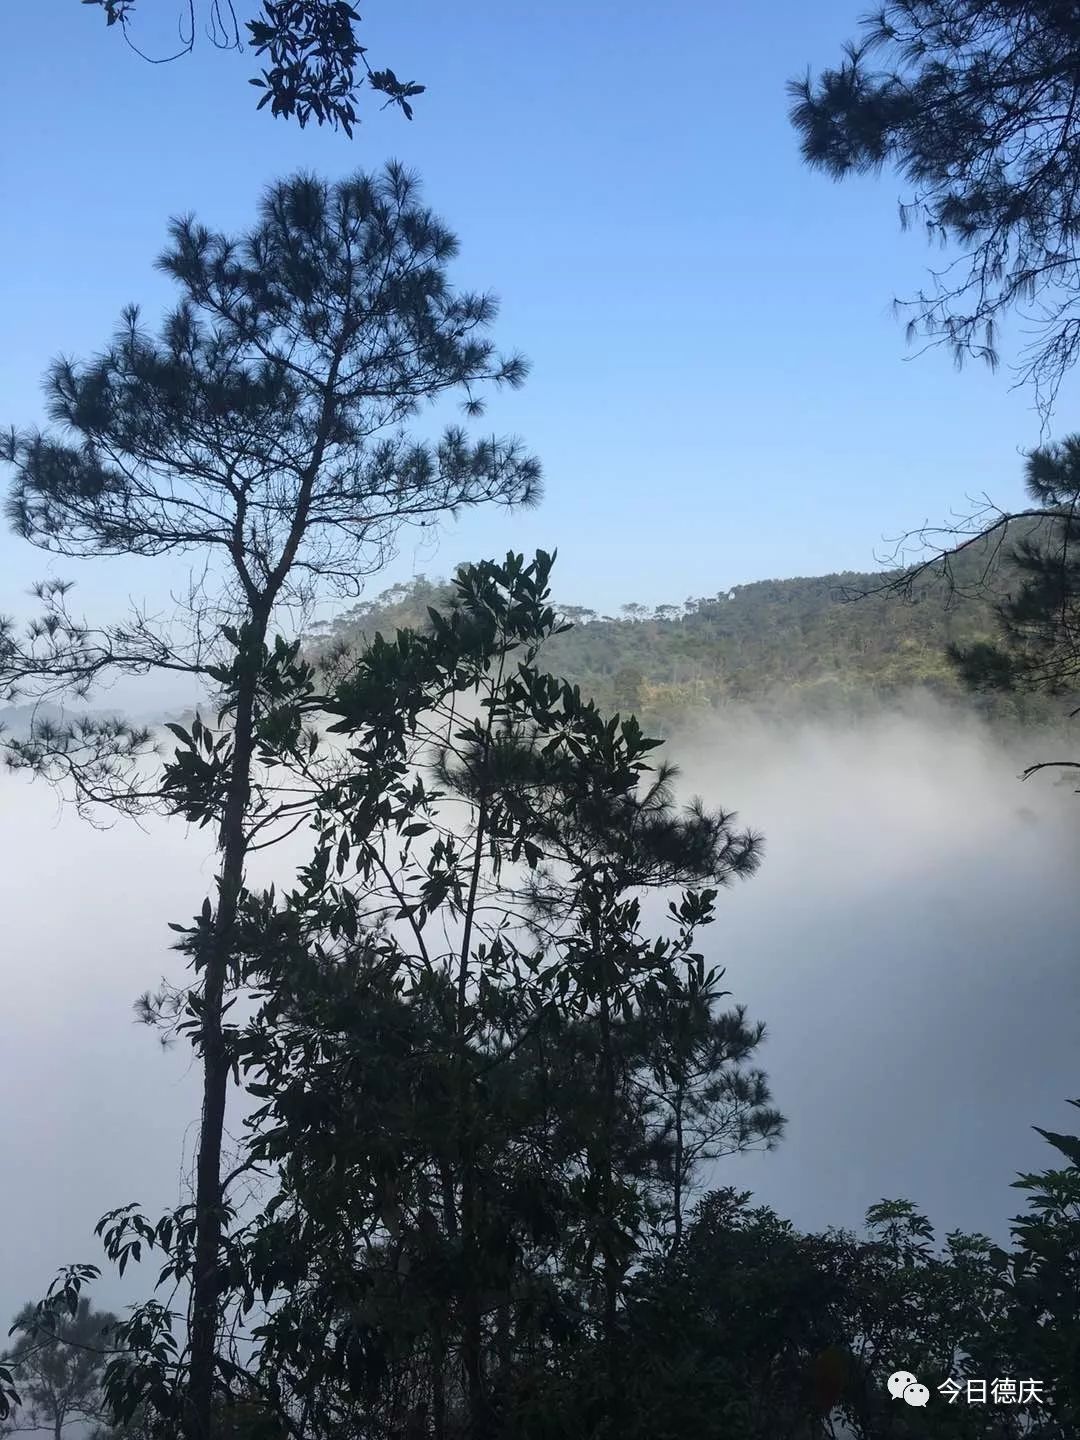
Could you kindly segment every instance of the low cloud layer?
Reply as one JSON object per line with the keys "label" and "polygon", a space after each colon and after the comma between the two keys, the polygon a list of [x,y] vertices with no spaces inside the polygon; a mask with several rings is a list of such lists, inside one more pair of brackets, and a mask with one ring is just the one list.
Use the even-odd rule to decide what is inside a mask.
{"label": "low cloud layer", "polygon": [[866,1206],[885,1196],[916,1200],[939,1228],[978,1228],[1002,1234],[1024,1198],[1008,1188],[1018,1170],[1051,1165],[1054,1153],[1030,1128],[1070,1129],[1078,1117],[1063,1101],[1080,1093],[1075,1041],[1080,1010],[1080,896],[1074,883],[1080,851],[1080,797],[1047,774],[1020,783],[1023,766],[1049,753],[1037,734],[1003,746],[976,722],[934,712],[855,727],[739,728],[682,754],[686,781],[766,833],[766,861],[759,875],[724,898],[711,943],[734,995],[769,1026],[763,1057],[779,1104],[791,1118],[788,1137],[776,1153],[729,1162],[719,1172],[725,1183],[744,1185],[806,1227],[859,1222]]}
{"label": "low cloud layer", "polygon": [[[1037,735],[1004,747],[973,721],[927,714],[848,726],[771,726],[734,718],[705,738],[676,748],[686,790],[732,808],[767,839],[761,874],[723,896],[706,945],[735,997],[770,1028],[762,1059],[791,1126],[775,1154],[736,1158],[718,1167],[716,1179],[748,1188],[805,1227],[858,1223],[867,1205],[886,1195],[918,1201],[940,1228],[979,1228],[1000,1234],[1023,1198],[1008,1186],[1018,1170],[1043,1167],[1053,1154],[1029,1126],[1068,1129],[1073,1119],[1064,1097],[1080,1094],[1075,1044],[1080,998],[1075,938],[1080,932],[1080,797],[1048,778],[1017,779],[1023,764],[1043,755]],[[134,996],[176,966],[166,922],[187,919],[211,887],[207,836],[176,823],[98,831],[58,808],[48,789],[8,778],[0,783],[6,979],[0,1052],[0,1319],[42,1289],[61,1262],[100,1258],[91,1226],[105,1209],[135,1199],[154,1212],[182,1198],[198,1112],[198,1078],[183,1045],[165,1053],[131,1015]],[[99,1298],[115,1304],[124,1294],[110,1283]]]}

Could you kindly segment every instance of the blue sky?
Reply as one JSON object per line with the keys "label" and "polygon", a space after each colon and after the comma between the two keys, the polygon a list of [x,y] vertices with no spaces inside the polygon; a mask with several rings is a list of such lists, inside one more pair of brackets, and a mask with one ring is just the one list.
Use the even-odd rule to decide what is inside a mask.
{"label": "blue sky", "polygon": [[[445,572],[460,559],[558,547],[557,595],[604,610],[710,594],[753,579],[872,567],[891,539],[985,491],[1006,506],[1020,497],[1020,449],[1039,439],[1029,395],[1009,394],[1007,377],[972,365],[958,375],[943,352],[913,359],[890,301],[915,290],[934,256],[917,233],[901,234],[895,209],[903,184],[889,176],[838,185],[803,169],[787,118],[786,79],[836,59],[860,12],[858,0],[653,7],[636,0],[395,4],[375,0],[363,10],[372,61],[427,84],[412,124],[371,104],[354,140],[254,112],[253,57],[216,52],[206,40],[175,65],[145,65],[91,7],[65,0],[5,7],[0,29],[9,62],[0,110],[7,145],[1,159],[0,262],[8,282],[0,315],[0,423],[24,425],[41,419],[39,376],[54,354],[88,355],[106,341],[123,304],[134,299],[152,317],[170,300],[170,285],[151,268],[171,214],[192,210],[217,229],[243,228],[265,183],[303,166],[333,177],[395,157],[422,174],[428,201],[461,236],[457,280],[501,295],[497,340],[534,363],[528,386],[493,403],[486,425],[522,436],[545,463],[546,502],[534,513],[474,512],[419,550],[408,536],[385,582]],[[6,533],[0,537],[1,610],[18,610],[25,586],[45,572],[75,577],[87,613],[100,614],[130,595],[159,604],[178,574],[157,562],[52,563]],[[156,54],[168,50],[184,0],[144,0],[138,39]]]}

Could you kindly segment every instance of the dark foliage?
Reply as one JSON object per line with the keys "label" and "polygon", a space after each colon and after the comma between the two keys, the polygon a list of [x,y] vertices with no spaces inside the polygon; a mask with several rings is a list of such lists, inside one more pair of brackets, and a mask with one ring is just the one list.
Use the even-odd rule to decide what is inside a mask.
{"label": "dark foliage", "polygon": [[1018,584],[998,608],[1001,632],[998,642],[957,648],[952,652],[964,678],[973,686],[1007,691],[1024,689],[1074,697],[1080,690],[1080,523],[1076,508],[1080,499],[1080,437],[1071,437],[1062,444],[1037,450],[1027,459],[1026,487],[1038,515],[1012,549],[1011,558]]}
{"label": "dark foliage", "polygon": [[[222,1026],[225,1061],[256,1103],[240,1162],[219,1189],[221,1277],[212,1413],[254,1406],[298,1437],[319,1434],[390,1440],[423,1408],[440,1436],[493,1437],[529,1408],[528,1387],[576,1336],[588,1338],[604,1361],[603,1403],[610,1414],[622,1402],[617,1335],[625,1285],[642,1252],[667,1241],[702,1159],[774,1141],[782,1126],[762,1074],[746,1065],[763,1035],[738,1010],[712,1017],[721,993],[694,942],[722,887],[755,871],[761,843],[722,812],[672,806],[669,768],[649,763],[655,746],[632,720],[609,720],[572,688],[535,668],[536,651],[560,625],[547,597],[548,556],[463,570],[451,605],[431,615],[429,630],[374,641],[330,694],[320,694],[295,648],[279,643],[261,657],[273,703],[255,725],[260,760],[305,782],[292,809],[315,828],[315,852],[289,893],[240,891],[230,947],[231,1000],[246,995],[250,1019]],[[119,1328],[134,1363],[109,1371],[108,1390],[118,1420],[150,1412],[167,1428],[183,1421],[193,1351],[178,1316],[152,1301]],[[153,1224],[127,1205],[99,1222],[108,1256],[122,1269],[156,1251],[167,1291],[197,1275],[197,1207],[186,1206]],[[180,740],[166,777],[195,821],[219,808],[219,735],[198,719]],[[644,934],[640,898],[651,890],[672,895],[662,935]],[[209,902],[179,943],[197,966],[214,930]],[[203,1045],[200,995],[177,992],[176,1024]],[[332,716],[333,749],[309,729],[319,712]],[[262,1176],[242,1217],[232,1186]]]}
{"label": "dark foliage", "polygon": [[958,360],[969,354],[996,362],[998,324],[1009,311],[1017,310],[1034,336],[1017,366],[1020,380],[1033,383],[1045,414],[1052,408],[1062,376],[1080,354],[1080,272],[1076,242],[1080,227],[1080,22],[1074,5],[1057,0],[891,0],[865,21],[861,41],[849,45],[840,66],[792,84],[793,117],[807,162],[836,177],[891,166],[912,183],[914,194],[901,210],[905,224],[921,218],[930,236],[959,246],[960,258],[935,275],[935,288],[912,301],[912,331],[949,344]]}
{"label": "dark foliage", "polygon": [[[549,556],[464,568],[425,628],[376,638],[326,693],[294,643],[265,648],[255,740],[262,763],[305,782],[295,807],[314,826],[314,851],[289,892],[240,890],[230,945],[231,996],[249,1002],[221,1033],[228,1064],[254,1103],[237,1163],[221,1184],[220,1310],[209,1433],[258,1440],[686,1440],[1068,1440],[1078,1424],[1080,1139],[1043,1130],[1067,1166],[1017,1180],[1030,1199],[1008,1249],[959,1231],[937,1243],[930,1223],[906,1200],[872,1206],[866,1239],[835,1230],[808,1236],[728,1188],[688,1205],[708,1159],[774,1140],[782,1124],[751,1058],[763,1035],[740,1008],[720,1012],[719,974],[707,970],[696,940],[721,887],[754,871],[761,845],[724,813],[671,807],[668,771],[635,720],[608,719],[574,687],[541,671],[537,658],[563,628],[548,595]],[[190,1357],[183,1318],[151,1300],[115,1328],[119,1354],[104,1375],[111,1419],[146,1440],[174,1435],[183,1415]],[[154,1222],[125,1205],[98,1223],[109,1259],[121,1268],[153,1256],[167,1297],[194,1274],[195,1208],[186,1205]],[[219,808],[219,731],[198,720],[179,739],[166,776],[194,820]],[[1039,1380],[1038,1400],[950,1404],[946,1387],[981,1380]],[[74,1308],[94,1269],[74,1266],[36,1313],[42,1319]],[[913,1370],[933,1396],[925,1411],[897,1404],[884,1384],[895,1369]],[[210,906],[180,931],[179,948],[196,963],[213,926]],[[644,933],[642,896],[674,890],[660,934]],[[201,1043],[200,997],[179,991],[178,1028]],[[311,728],[321,713],[332,720],[333,749]]]}
{"label": "dark foliage", "polygon": [[[350,138],[358,121],[359,92],[364,85],[386,97],[384,105],[396,105],[409,120],[414,115],[410,101],[426,89],[422,84],[400,81],[391,69],[373,70],[356,29],[363,18],[347,0],[262,0],[255,18],[242,22],[248,43],[257,56],[266,56],[267,66],[250,83],[264,92],[256,108],[270,107],[272,115],[296,119],[303,128],[311,119],[343,130]],[[208,38],[220,49],[244,49],[234,0],[206,0]],[[141,0],[81,0],[102,9],[108,26],[119,25],[131,47],[141,54],[130,31]],[[179,0],[187,9],[180,25],[181,47],[174,54],[153,58],[156,63],[174,60],[194,49],[201,7],[200,0]]]}
{"label": "dark foliage", "polygon": [[[154,749],[151,733],[113,718],[33,722],[28,735],[3,739],[9,765],[71,785],[79,803],[132,810],[153,807],[213,826],[220,854],[215,899],[206,898],[192,951],[196,979],[189,995],[204,1081],[193,1232],[190,1404],[181,1419],[191,1440],[209,1440],[219,1319],[222,1149],[230,1068],[225,1013],[247,859],[290,808],[274,790],[273,756],[298,753],[310,682],[293,645],[270,640],[272,620],[288,605],[308,605],[329,587],[356,595],[363,576],[382,565],[402,525],[422,525],[484,500],[529,504],[537,495],[539,467],[515,442],[472,441],[455,425],[436,444],[412,442],[404,424],[423,404],[457,390],[471,416],[482,409],[476,387],[486,381],[517,386],[526,372],[521,358],[500,359],[483,335],[496,310],[490,296],[455,293],[446,274],[457,242],[418,198],[416,179],[393,167],[330,184],[304,174],[270,187],[257,226],[237,238],[213,232],[190,217],[176,221],[161,266],[184,296],[152,338],[131,306],[112,345],[88,364],[59,361],[48,376],[50,417],[65,433],[10,432],[0,450],[15,472],[6,512],[18,533],[44,551],[71,556],[194,554],[200,572],[172,618],[135,614],[128,622],[92,629],[69,611],[66,583],[51,580],[37,589],[46,613],[22,630],[0,621],[0,693],[37,699],[80,698],[111,675],[171,671],[216,688],[221,697],[217,735],[194,729],[180,758],[164,772],[139,763]],[[160,1360],[170,1352],[156,1313],[136,1338]]]}

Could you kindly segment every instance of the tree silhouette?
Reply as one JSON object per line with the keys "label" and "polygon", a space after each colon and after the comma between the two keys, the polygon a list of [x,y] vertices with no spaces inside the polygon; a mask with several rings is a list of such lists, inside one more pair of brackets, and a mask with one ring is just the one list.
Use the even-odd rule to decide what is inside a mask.
{"label": "tree silhouette", "polygon": [[391,69],[373,70],[357,30],[362,16],[345,0],[261,0],[255,18],[241,22],[233,0],[179,0],[179,49],[161,57],[145,54],[136,42],[133,21],[143,0],[82,0],[83,4],[99,6],[109,26],[118,26],[129,46],[146,61],[165,64],[193,51],[204,10],[206,38],[219,49],[245,49],[242,28],[255,55],[267,57],[268,66],[248,82],[263,92],[256,108],[270,107],[271,115],[296,119],[303,128],[312,117],[320,126],[325,122],[351,136],[358,121],[356,108],[363,85],[386,97],[384,105],[396,105],[409,120],[413,116],[410,100],[425,91],[425,85],[400,81]]}
{"label": "tree silhouette", "polygon": [[[231,958],[250,997],[251,1018],[224,1031],[227,1057],[255,1102],[237,1171],[264,1177],[244,1218],[229,1210],[217,1299],[225,1341],[215,1372],[214,1403],[220,1413],[259,1412],[293,1436],[396,1437],[427,1413],[437,1436],[489,1440],[505,1431],[551,1352],[583,1328],[598,1346],[608,1412],[619,1408],[617,1331],[624,1289],[645,1238],[657,1163],[671,1150],[635,1077],[650,1068],[639,1041],[645,1012],[662,1029],[685,997],[709,994],[713,979],[694,943],[720,888],[755,871],[760,845],[726,813],[672,804],[669,768],[648,762],[655,747],[633,720],[607,719],[572,687],[536,668],[538,648],[561,624],[547,596],[548,556],[462,568],[451,605],[430,615],[430,629],[376,637],[330,694],[314,690],[315,672],[290,653],[275,661],[277,709],[262,744],[306,783],[315,847],[290,891],[241,892]],[[120,1421],[148,1406],[168,1430],[183,1413],[186,1365],[167,1306],[151,1300],[120,1327],[135,1364],[114,1373],[110,1395]],[[185,1206],[154,1223],[125,1205],[100,1221],[107,1256],[122,1268],[152,1251],[161,1254],[160,1285],[169,1296],[195,1274],[195,1207]],[[329,713],[339,748],[322,763],[305,738],[307,716]],[[673,894],[666,922],[651,936],[641,923],[640,896],[651,891]],[[213,797],[214,779],[178,761],[193,810]],[[218,738],[199,722],[180,736],[180,754],[212,754]],[[180,943],[196,952],[211,922],[198,915]],[[56,1289],[59,1297],[86,1278],[76,1268]],[[181,1027],[197,1032],[201,1015],[190,1006]]]}
{"label": "tree silhouette", "polygon": [[1062,378],[1080,354],[1080,284],[1076,238],[1080,230],[1080,88],[1080,34],[1072,8],[1055,0],[889,0],[864,22],[861,41],[848,45],[841,65],[792,84],[793,118],[806,162],[838,178],[891,165],[913,185],[914,193],[901,212],[905,225],[921,219],[931,238],[954,242],[962,250],[957,260],[934,275],[934,288],[912,300],[910,332],[948,343],[958,361],[968,354],[996,363],[998,321],[1017,309],[1034,337],[1019,358],[1017,380],[1032,384],[1044,416],[1050,416]]}
{"label": "tree silhouette", "polygon": [[9,763],[72,785],[80,801],[136,810],[153,805],[215,827],[220,855],[216,900],[203,905],[207,923],[192,954],[205,1092],[196,1181],[197,1203],[191,1334],[191,1434],[204,1440],[210,1423],[222,1220],[221,1147],[229,1069],[222,1025],[245,861],[252,844],[266,844],[283,812],[273,800],[273,777],[259,766],[293,651],[267,643],[284,606],[303,606],[328,591],[357,594],[364,577],[384,565],[402,524],[429,525],[445,514],[485,501],[530,505],[538,494],[538,466],[514,441],[472,440],[452,426],[436,445],[412,442],[403,426],[423,402],[459,390],[471,415],[481,411],[480,384],[520,385],[526,370],[520,358],[500,359],[482,335],[495,316],[491,296],[455,293],[445,274],[457,242],[419,201],[417,182],[398,167],[329,185],[307,175],[283,181],[266,192],[258,225],[239,238],[215,233],[191,218],[176,220],[160,264],[184,294],[153,339],[130,307],[113,344],[87,365],[61,360],[47,377],[50,415],[69,434],[10,433],[2,453],[16,473],[6,511],[18,532],[45,552],[69,556],[193,554],[203,571],[175,622],[158,624],[141,612],[125,623],[92,629],[69,610],[67,585],[53,581],[40,588],[46,614],[23,634],[10,623],[0,629],[0,687],[38,700],[82,694],[114,674],[181,673],[226,692],[222,715],[231,722],[210,751],[182,752],[161,778],[136,765],[152,747],[149,732],[110,719],[38,724],[6,744]]}
{"label": "tree silhouette", "polygon": [[109,1333],[118,1321],[112,1313],[94,1311],[88,1299],[80,1299],[73,1315],[40,1316],[32,1305],[24,1306],[11,1327],[18,1340],[0,1359],[13,1376],[20,1399],[8,1420],[0,1425],[0,1435],[47,1431],[57,1440],[71,1435],[74,1428],[99,1427],[107,1417],[102,1385],[104,1371],[113,1349]]}

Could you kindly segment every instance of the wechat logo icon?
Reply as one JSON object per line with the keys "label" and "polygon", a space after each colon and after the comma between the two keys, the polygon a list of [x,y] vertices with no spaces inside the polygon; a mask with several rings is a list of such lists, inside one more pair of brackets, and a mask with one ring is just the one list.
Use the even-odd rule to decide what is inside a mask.
{"label": "wechat logo icon", "polygon": [[927,1387],[919,1383],[915,1375],[910,1372],[901,1370],[893,1373],[887,1381],[887,1387],[893,1399],[902,1399],[909,1405],[915,1407],[925,1407],[929,1398],[929,1391]]}

